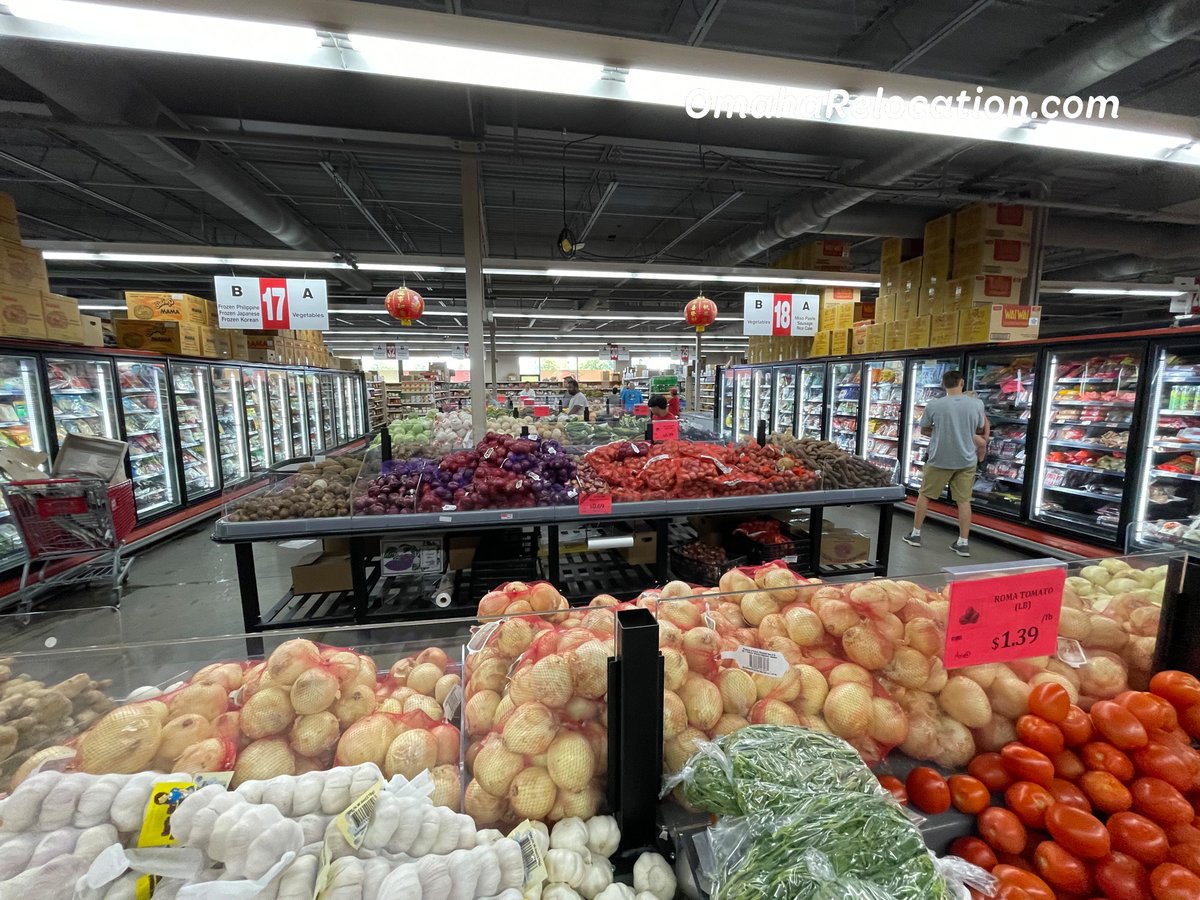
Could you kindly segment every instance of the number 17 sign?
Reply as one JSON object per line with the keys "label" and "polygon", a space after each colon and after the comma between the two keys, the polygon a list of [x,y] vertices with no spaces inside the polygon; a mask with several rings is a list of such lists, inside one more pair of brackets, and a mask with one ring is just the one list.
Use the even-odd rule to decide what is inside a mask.
{"label": "number 17 sign", "polygon": [[326,282],[322,280],[279,278],[225,277],[217,276],[214,282],[220,328],[242,329],[285,330],[296,329],[329,330]]}

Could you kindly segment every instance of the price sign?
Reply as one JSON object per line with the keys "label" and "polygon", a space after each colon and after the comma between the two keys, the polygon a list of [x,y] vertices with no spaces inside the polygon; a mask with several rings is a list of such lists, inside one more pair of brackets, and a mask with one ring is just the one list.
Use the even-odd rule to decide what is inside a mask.
{"label": "price sign", "polygon": [[634,405],[633,410],[633,414],[636,416],[649,416],[649,405],[644,403]]}
{"label": "price sign", "polygon": [[744,295],[743,334],[759,336],[812,336],[818,330],[820,299],[819,295],[801,294],[772,294],[757,292],[749,292]]}
{"label": "price sign", "polygon": [[593,515],[610,514],[612,510],[612,496],[608,494],[580,494],[579,511],[581,515]]}
{"label": "price sign", "polygon": [[327,289],[325,281],[305,279],[236,277],[217,276],[213,279],[220,328],[277,330],[308,329],[329,330]]}
{"label": "price sign", "polygon": [[652,438],[657,441],[668,440],[677,440],[679,437],[679,420],[667,419],[662,420],[656,420],[652,422]]}
{"label": "price sign", "polygon": [[497,394],[496,401],[500,404],[505,404],[508,402],[508,398],[506,394]]}
{"label": "price sign", "polygon": [[551,414],[550,407],[543,405],[535,405],[533,408],[533,415],[536,417],[547,417]]}
{"label": "price sign", "polygon": [[531,407],[535,405],[535,400],[532,398],[521,398],[522,405],[527,407]]}
{"label": "price sign", "polygon": [[1056,654],[1066,570],[1060,566],[1016,574],[952,582],[949,588],[950,598],[944,659],[946,669]]}

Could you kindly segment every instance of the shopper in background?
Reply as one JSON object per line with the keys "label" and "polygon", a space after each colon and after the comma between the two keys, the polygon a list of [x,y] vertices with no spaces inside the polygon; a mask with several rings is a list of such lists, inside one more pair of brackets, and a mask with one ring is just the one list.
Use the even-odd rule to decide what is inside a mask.
{"label": "shopper in background", "polygon": [[667,401],[668,405],[668,410],[673,418],[678,418],[680,413],[681,404],[677,388],[671,388],[669,396]]}
{"label": "shopper in background", "polygon": [[519,399],[536,399],[536,391],[533,384],[526,384],[522,389],[519,395]]}
{"label": "shopper in background", "polygon": [[568,376],[563,380],[567,395],[563,403],[563,410],[569,415],[582,415],[588,407],[587,399],[581,391],[578,382],[574,377]]}
{"label": "shopper in background", "polygon": [[644,402],[642,392],[627,383],[623,384],[620,394],[622,406],[626,412],[632,413],[635,407]]}
{"label": "shopper in background", "polygon": [[958,512],[959,538],[950,548],[960,556],[970,557],[968,540],[972,516],[971,499],[979,457],[979,445],[985,446],[991,429],[982,402],[978,398],[964,394],[964,380],[961,372],[952,369],[943,376],[942,383],[947,395],[928,402],[919,423],[922,434],[930,438],[929,450],[914,514],[914,529],[903,539],[911,546],[921,547],[921,531],[930,500],[938,499],[949,485]]}
{"label": "shopper in background", "polygon": [[652,419],[677,419],[679,414],[670,412],[668,400],[666,396],[659,394],[655,394],[649,399],[648,404],[650,414]]}

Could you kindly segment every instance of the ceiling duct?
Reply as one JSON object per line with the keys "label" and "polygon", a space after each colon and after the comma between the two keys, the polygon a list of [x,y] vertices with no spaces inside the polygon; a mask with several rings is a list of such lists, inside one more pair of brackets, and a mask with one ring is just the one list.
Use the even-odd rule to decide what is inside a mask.
{"label": "ceiling duct", "polygon": [[[1200,30],[1200,0],[1166,0],[1148,5],[1142,0],[1128,0],[1094,22],[1080,26],[1026,59],[1014,62],[996,77],[997,83],[1012,89],[1067,95],[1077,93]],[[803,194],[784,204],[773,216],[768,225],[735,237],[713,251],[705,262],[711,265],[737,265],[783,242],[810,232],[826,230],[830,218],[874,195],[870,188],[846,188]],[[889,186],[918,171],[935,166],[976,142],[939,139],[915,140],[903,151],[884,160],[867,160],[843,176],[850,183]]]}

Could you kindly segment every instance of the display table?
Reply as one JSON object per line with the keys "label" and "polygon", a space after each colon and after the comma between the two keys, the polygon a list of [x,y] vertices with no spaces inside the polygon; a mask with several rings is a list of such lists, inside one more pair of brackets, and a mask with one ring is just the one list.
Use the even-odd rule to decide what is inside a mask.
{"label": "display table", "polygon": [[[903,488],[896,486],[696,499],[616,503],[607,515],[582,514],[576,506],[537,507],[508,510],[482,510],[269,521],[234,522],[222,517],[215,525],[212,540],[234,545],[245,628],[248,633],[286,627],[356,623],[464,614],[463,605],[432,606],[432,585],[415,585],[391,599],[380,590],[380,560],[367,552],[369,539],[392,535],[431,538],[527,527],[545,529],[548,547],[546,579],[559,586],[562,575],[558,536],[562,526],[643,521],[653,525],[657,535],[656,560],[648,575],[659,584],[669,580],[668,541],[671,520],[687,516],[756,513],[793,509],[809,509],[809,555],[815,575],[886,574],[894,504],[904,498]],[[347,537],[353,582],[352,590],[316,595],[287,594],[264,615],[261,609],[252,546],[257,542]],[[828,567],[820,566],[823,512],[828,506],[873,505],[879,509],[875,559],[865,564]],[[616,591],[603,583],[608,571],[575,572],[580,579],[600,585],[592,593]],[[638,569],[639,590],[649,584]],[[611,571],[615,581],[621,584],[620,571]]]}

